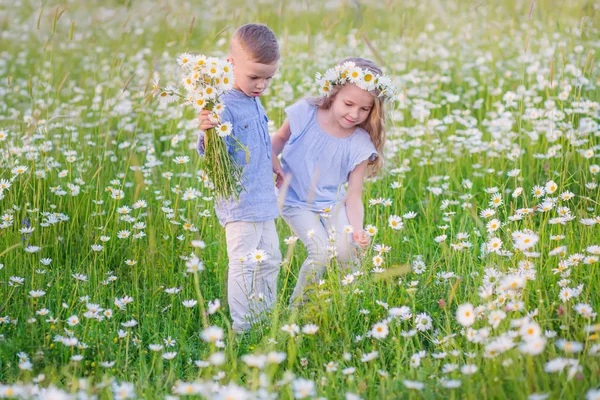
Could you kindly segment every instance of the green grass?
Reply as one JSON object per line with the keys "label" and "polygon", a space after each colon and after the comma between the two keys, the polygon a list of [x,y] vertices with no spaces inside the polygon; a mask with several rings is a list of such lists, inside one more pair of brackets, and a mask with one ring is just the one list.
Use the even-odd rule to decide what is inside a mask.
{"label": "green grass", "polygon": [[[551,398],[582,398],[599,383],[598,334],[584,330],[598,320],[584,318],[574,310],[578,303],[600,308],[598,263],[571,265],[568,287],[584,286],[579,297],[564,302],[559,298],[561,277],[551,271],[571,256],[600,243],[597,227],[584,225],[579,220],[598,216],[597,176],[590,169],[598,157],[586,158],[580,150],[598,149],[598,126],[584,131],[581,126],[600,122],[597,46],[600,8],[591,1],[536,1],[530,14],[531,2],[381,2],[376,5],[343,1],[329,4],[307,0],[302,2],[271,1],[249,6],[240,1],[212,2],[192,7],[169,2],[23,3],[16,7],[1,4],[0,103],[0,179],[12,180],[0,203],[2,220],[12,219],[0,231],[0,395],[30,393],[34,384],[106,398],[119,396],[118,382],[131,382],[138,398],[160,398],[173,394],[177,382],[202,382],[191,391],[211,394],[211,382],[232,389],[234,384],[254,393],[261,389],[292,399],[294,379],[313,380],[317,397],[342,398],[349,392],[364,398],[525,398],[532,393],[546,393]],[[212,195],[199,178],[203,163],[196,153],[197,124],[192,111],[173,106],[161,107],[149,97],[152,78],[160,76],[161,84],[177,82],[176,54],[186,51],[222,56],[234,28],[246,22],[264,22],[278,34],[283,56],[279,72],[262,100],[275,129],[284,121],[284,107],[314,92],[312,77],[348,55],[368,57],[383,65],[403,93],[389,111],[386,168],[381,177],[364,184],[365,223],[379,228],[371,243],[389,245],[380,274],[373,272],[373,245],[363,257],[360,275],[350,285],[341,285],[334,262],[309,304],[295,312],[286,307],[306,251],[300,242],[290,248],[282,241],[292,233],[282,220],[276,221],[284,255],[279,284],[280,301],[269,318],[242,337],[230,332],[226,297],[227,261],[223,229],[214,215]],[[497,293],[484,300],[477,294],[487,267],[509,275],[524,259],[533,262],[537,277],[514,295],[524,309],[510,312],[481,344],[468,341],[454,314],[463,303],[503,309]],[[491,340],[518,330],[510,325],[535,310],[541,331],[554,331],[540,355],[522,354],[515,336],[515,347],[490,358],[485,350]],[[208,324],[225,328],[224,348],[203,343],[200,307],[185,308],[181,301],[199,298],[193,274],[186,274],[185,258],[195,253],[206,266],[197,276],[203,306],[218,298],[222,309],[208,316]],[[552,225],[557,209],[510,221],[516,210],[543,203],[530,192],[553,179],[558,207],[567,206],[575,220]],[[494,216],[504,224],[495,234],[513,255],[483,254],[480,246],[491,238],[479,213],[488,207],[490,187],[497,187],[504,201]],[[428,313],[433,328],[406,338],[415,320],[389,322],[389,335],[381,340],[366,336],[374,324],[388,318],[388,308],[408,306],[414,315]],[[538,234],[537,258],[513,249],[511,232],[528,229]],[[267,364],[262,371],[248,366],[241,356],[273,352],[286,353],[282,364]],[[564,114],[554,125],[563,134],[554,141],[546,135],[550,113],[544,105],[548,99]],[[577,360],[578,370],[547,373],[547,362],[561,357]],[[87,302],[113,311],[112,318],[101,321],[84,318]],[[318,333],[292,336],[280,329],[285,324],[317,324]],[[388,217],[413,211],[418,214],[397,231],[388,226]],[[117,209],[144,199],[148,206],[130,211],[135,221],[126,222]],[[199,368],[193,361],[206,360],[217,351],[223,351],[226,363]],[[581,352],[569,353],[556,346],[559,338],[583,344]],[[186,188],[201,190],[202,196],[185,202],[181,195]],[[469,234],[470,249],[454,250],[462,232]],[[410,269],[419,254],[427,267],[421,275]],[[66,346],[56,338],[73,336],[86,346]],[[27,353],[32,370],[19,368],[19,352]],[[126,295],[134,299],[122,311],[113,303]],[[461,381],[459,389],[444,388],[442,378]],[[424,390],[408,389],[404,380],[423,382]],[[52,213],[65,214],[67,220],[46,224]],[[507,92],[523,94],[510,106],[504,98]],[[472,327],[488,328],[487,311]],[[419,366],[411,366],[412,355],[425,350]],[[368,204],[375,198],[391,199],[390,206]],[[473,375],[460,373],[463,365],[477,365]],[[111,199],[111,190],[124,190],[124,199]],[[177,166],[173,158],[188,155],[192,160]],[[377,351],[376,359],[362,363],[362,355]],[[565,190],[576,194],[570,201],[558,199]],[[510,195],[518,185],[525,190],[516,200]],[[535,107],[541,115],[536,121],[526,117]],[[66,319],[76,314],[81,322],[71,327]],[[567,246],[564,254],[549,255],[559,245]],[[18,176],[10,172],[17,165],[28,169]],[[126,240],[116,237],[122,229],[132,232]],[[31,298],[31,290],[45,290],[43,297]],[[194,239],[206,242],[203,250],[192,246]],[[28,245],[41,247],[35,254],[24,251]],[[149,346],[160,343],[165,347],[155,354]],[[170,351],[178,353],[171,361],[161,357]],[[177,341],[173,348],[163,344],[167,337]],[[334,362],[338,370],[326,372],[327,363]],[[448,239],[438,244],[434,238],[445,233]],[[454,364],[459,368],[444,372],[444,364]],[[506,176],[511,169],[521,170],[515,178]],[[35,228],[32,233],[20,233],[26,225]],[[559,97],[567,85],[572,86],[565,98]],[[75,196],[67,184],[80,186]],[[136,327],[121,326],[134,318]],[[540,159],[551,150],[557,155]],[[45,307],[49,315],[35,314]],[[439,196],[427,188],[440,188]]]}

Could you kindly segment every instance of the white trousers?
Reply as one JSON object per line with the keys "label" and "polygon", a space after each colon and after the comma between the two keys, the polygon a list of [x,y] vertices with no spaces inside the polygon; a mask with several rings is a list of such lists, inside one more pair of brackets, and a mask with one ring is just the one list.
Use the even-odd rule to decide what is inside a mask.
{"label": "white trousers", "polygon": [[[228,257],[229,261],[228,282],[228,302],[234,330],[241,331],[249,329],[251,324],[256,321],[260,314],[270,310],[275,302],[276,298],[277,280],[281,262],[281,254],[274,220],[258,222],[252,222],[238,221],[227,223],[225,227]],[[249,255],[256,249],[265,251],[268,257],[265,261],[258,263],[250,259]]]}
{"label": "white trousers", "polygon": [[305,246],[309,255],[302,264],[296,285],[289,303],[294,304],[297,300],[304,301],[307,287],[319,281],[322,277],[332,257],[335,256],[339,265],[345,269],[356,270],[356,246],[351,233],[346,233],[345,229],[349,224],[346,211],[345,203],[340,202],[333,209],[326,218],[316,212],[297,207],[284,206],[281,211],[281,215]]}

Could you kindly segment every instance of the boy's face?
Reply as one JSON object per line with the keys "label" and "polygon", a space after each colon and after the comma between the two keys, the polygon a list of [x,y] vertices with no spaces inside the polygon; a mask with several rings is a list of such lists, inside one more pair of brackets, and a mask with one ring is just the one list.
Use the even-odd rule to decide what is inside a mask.
{"label": "boy's face", "polygon": [[276,72],[278,67],[278,63],[270,64],[263,64],[254,62],[244,49],[234,40],[231,46],[231,61],[234,67],[234,76],[235,80],[234,87],[250,97],[258,97],[269,85],[273,76]]}

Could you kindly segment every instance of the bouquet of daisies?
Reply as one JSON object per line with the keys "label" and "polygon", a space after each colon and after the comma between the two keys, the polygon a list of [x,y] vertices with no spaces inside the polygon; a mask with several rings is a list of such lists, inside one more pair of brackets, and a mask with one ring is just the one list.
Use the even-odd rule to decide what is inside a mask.
{"label": "bouquet of daisies", "polygon": [[[242,188],[241,185],[242,169],[233,159],[228,152],[223,138],[230,136],[232,131],[232,124],[228,122],[221,123],[220,117],[226,107],[220,101],[220,96],[233,87],[234,82],[233,67],[229,62],[213,57],[183,53],[178,56],[177,63],[182,67],[183,73],[182,81],[186,94],[182,96],[176,87],[167,86],[157,92],[156,96],[161,102],[170,103],[179,100],[183,100],[185,105],[191,105],[198,112],[204,109],[212,111],[209,116],[210,120],[218,126],[206,131],[204,139],[205,159],[205,170],[213,182],[215,195],[219,197],[228,198],[232,196],[238,198]],[[231,136],[238,147],[244,149],[248,159],[248,150],[235,136]]]}

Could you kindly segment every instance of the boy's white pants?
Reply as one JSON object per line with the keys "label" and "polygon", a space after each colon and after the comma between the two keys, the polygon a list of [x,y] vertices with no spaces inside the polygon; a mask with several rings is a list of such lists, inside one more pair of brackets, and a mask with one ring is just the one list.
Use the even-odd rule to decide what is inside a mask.
{"label": "boy's white pants", "polygon": [[292,305],[296,300],[303,299],[308,286],[319,281],[323,275],[331,259],[331,255],[335,254],[336,260],[345,269],[355,270],[357,259],[355,255],[356,247],[351,233],[344,232],[349,223],[344,202],[339,202],[331,211],[327,217],[322,217],[320,213],[292,206],[282,206],[281,215],[296,235],[305,245],[308,255],[301,267],[297,282],[290,301]]}
{"label": "boy's white pants", "polygon": [[[260,222],[252,222],[238,221],[227,223],[225,227],[226,234],[227,250],[229,260],[228,283],[228,302],[234,330],[239,331],[247,330],[258,315],[271,309],[276,299],[277,280],[281,262],[281,254],[274,219]],[[263,249],[267,254],[267,260],[258,264],[249,258],[250,253],[258,249]]]}

